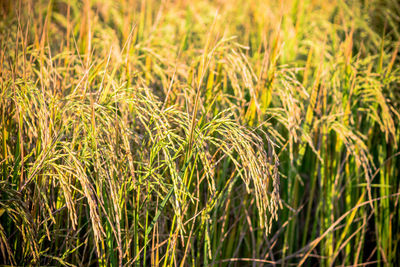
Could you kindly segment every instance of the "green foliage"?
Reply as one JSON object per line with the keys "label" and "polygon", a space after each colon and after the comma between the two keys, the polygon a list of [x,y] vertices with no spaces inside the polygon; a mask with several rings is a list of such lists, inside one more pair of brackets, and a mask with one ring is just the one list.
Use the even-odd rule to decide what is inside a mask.
{"label": "green foliage", "polygon": [[127,266],[164,266],[321,265],[325,266],[371,264],[392,265],[400,260],[399,166],[400,118],[399,18],[400,6],[396,1],[320,1],[298,0],[286,1],[238,0],[222,1],[45,0],[39,1],[3,1],[0,5],[0,169],[0,265]]}

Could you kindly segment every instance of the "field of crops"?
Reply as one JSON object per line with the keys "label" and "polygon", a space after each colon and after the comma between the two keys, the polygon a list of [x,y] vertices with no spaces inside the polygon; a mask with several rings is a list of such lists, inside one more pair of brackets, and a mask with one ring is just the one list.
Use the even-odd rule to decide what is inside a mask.
{"label": "field of crops", "polygon": [[400,51],[400,3],[396,0],[198,0],[2,0],[0,8],[0,265],[17,266],[336,266],[394,266],[400,262]]}

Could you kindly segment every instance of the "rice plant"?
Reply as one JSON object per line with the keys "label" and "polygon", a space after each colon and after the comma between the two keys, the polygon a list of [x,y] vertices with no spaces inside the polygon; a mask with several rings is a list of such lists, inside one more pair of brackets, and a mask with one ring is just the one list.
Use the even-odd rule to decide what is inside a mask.
{"label": "rice plant", "polygon": [[0,265],[11,266],[311,266],[361,265],[396,266],[400,260],[400,183],[400,126],[400,77],[399,56],[400,34],[400,4],[394,0],[313,1],[309,0],[221,0],[217,1],[155,0],[27,0],[9,1],[0,1],[0,129],[0,169]]}

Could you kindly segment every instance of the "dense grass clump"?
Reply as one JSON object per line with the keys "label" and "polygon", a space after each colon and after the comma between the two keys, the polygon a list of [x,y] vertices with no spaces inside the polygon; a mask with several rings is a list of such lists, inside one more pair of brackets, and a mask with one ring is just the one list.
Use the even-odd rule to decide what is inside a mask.
{"label": "dense grass clump", "polygon": [[394,265],[400,261],[400,217],[399,208],[400,186],[400,69],[399,65],[400,23],[400,4],[394,0],[315,1],[305,0],[278,1],[248,0],[205,1],[61,0],[20,0],[0,2],[0,172],[0,264],[10,265],[123,266],[162,266],[324,265]]}

